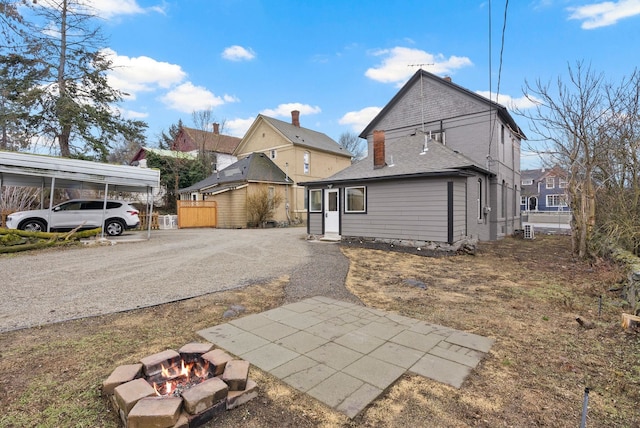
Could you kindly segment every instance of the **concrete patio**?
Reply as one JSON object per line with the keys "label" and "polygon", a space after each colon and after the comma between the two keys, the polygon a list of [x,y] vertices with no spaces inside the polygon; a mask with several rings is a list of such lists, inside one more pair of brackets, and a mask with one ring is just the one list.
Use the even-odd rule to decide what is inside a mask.
{"label": "concrete patio", "polygon": [[479,363],[494,343],[493,339],[460,331],[387,312],[325,297],[314,297],[264,312],[239,318],[230,322],[198,331],[203,338],[278,378],[293,387],[310,395],[329,406],[353,418],[407,371],[460,388],[468,375]]}

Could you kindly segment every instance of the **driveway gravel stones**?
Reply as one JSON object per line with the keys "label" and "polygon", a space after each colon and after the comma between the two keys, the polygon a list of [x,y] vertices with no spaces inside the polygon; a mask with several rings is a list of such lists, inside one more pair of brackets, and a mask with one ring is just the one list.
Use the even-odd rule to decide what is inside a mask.
{"label": "driveway gravel stones", "polygon": [[348,269],[348,261],[335,244],[311,242],[306,240],[306,229],[288,228],[239,230],[221,229],[188,229],[152,231],[150,240],[144,240],[146,232],[130,232],[113,240],[117,245],[62,249],[0,256],[0,289],[3,297],[0,301],[0,332],[91,316],[100,315],[150,306],[236,288],[290,274],[291,283],[286,289],[290,302],[309,296],[326,294],[331,297],[354,299],[343,286]]}

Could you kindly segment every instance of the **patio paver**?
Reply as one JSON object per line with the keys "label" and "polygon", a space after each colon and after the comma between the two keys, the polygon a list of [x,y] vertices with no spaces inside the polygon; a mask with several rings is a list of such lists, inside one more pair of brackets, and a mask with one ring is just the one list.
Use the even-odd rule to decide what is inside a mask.
{"label": "patio paver", "polygon": [[228,352],[246,360],[263,370],[352,418],[358,414],[407,371],[459,388],[469,374],[479,363],[494,343],[493,339],[410,318],[381,310],[318,296],[260,313],[236,319],[228,323],[200,330],[198,334]]}

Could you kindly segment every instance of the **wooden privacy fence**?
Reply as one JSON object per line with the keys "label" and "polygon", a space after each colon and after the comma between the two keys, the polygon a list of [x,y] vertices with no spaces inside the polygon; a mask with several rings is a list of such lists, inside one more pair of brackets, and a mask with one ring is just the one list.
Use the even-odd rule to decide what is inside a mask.
{"label": "wooden privacy fence", "polygon": [[[149,216],[150,215],[146,214],[139,213],[139,217],[140,221],[139,229],[144,230],[148,230],[148,226]],[[155,230],[159,229],[158,215],[159,214],[154,212],[151,216],[151,229]]]}
{"label": "wooden privacy fence", "polygon": [[178,219],[178,228],[217,227],[217,205],[216,201],[177,201]]}

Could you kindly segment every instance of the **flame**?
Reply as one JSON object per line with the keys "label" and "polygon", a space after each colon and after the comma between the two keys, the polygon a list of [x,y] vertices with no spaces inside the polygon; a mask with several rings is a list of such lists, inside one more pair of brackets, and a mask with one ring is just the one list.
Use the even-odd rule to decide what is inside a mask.
{"label": "flame", "polygon": [[193,364],[189,364],[185,366],[184,360],[182,360],[181,363],[182,363],[181,366],[180,376],[183,376],[189,378],[190,371]]}
{"label": "flame", "polygon": [[162,363],[161,365],[161,372],[162,376],[166,378],[171,377],[167,368],[166,369]]}
{"label": "flame", "polygon": [[158,396],[171,395],[184,384],[193,383],[199,383],[204,381],[210,376],[209,369],[209,361],[186,363],[183,359],[180,366],[175,365],[166,367],[161,363],[161,379],[158,384],[153,383],[153,387],[155,392]]}

